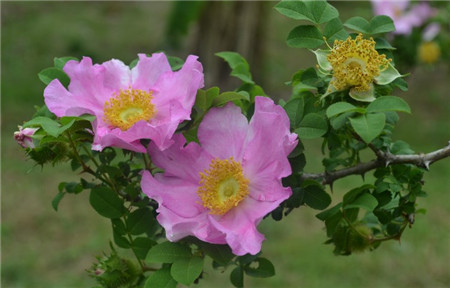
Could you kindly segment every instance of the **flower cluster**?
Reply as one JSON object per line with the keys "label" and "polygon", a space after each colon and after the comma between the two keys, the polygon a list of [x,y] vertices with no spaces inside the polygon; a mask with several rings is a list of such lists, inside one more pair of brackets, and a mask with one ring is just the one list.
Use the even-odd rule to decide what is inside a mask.
{"label": "flower cluster", "polygon": [[[202,66],[195,56],[189,56],[180,70],[173,72],[166,55],[157,52],[150,57],[140,53],[136,67],[131,69],[122,62],[114,59],[102,64],[93,64],[91,58],[85,57],[80,61],[70,60],[64,65],[64,72],[71,78],[67,89],[58,78],[50,82],[44,92],[45,102],[48,109],[58,117],[70,116],[93,115],[92,128],[89,132],[93,135],[92,149],[101,151],[106,147],[116,147],[140,153],[148,153],[153,163],[165,173],[150,173],[150,165],[142,173],[141,191],[159,204],[157,219],[166,232],[166,238],[174,242],[188,236],[194,236],[203,241],[218,244],[228,244],[235,255],[256,254],[260,251],[264,236],[255,229],[259,222],[292,194],[291,188],[282,187],[281,179],[291,174],[291,168],[287,157],[297,144],[297,135],[290,132],[289,118],[284,110],[267,97],[256,96],[254,114],[250,121],[242,114],[241,108],[230,102],[224,107],[211,108],[204,116],[198,128],[198,142],[187,143],[182,133],[176,133],[179,124],[185,120],[189,120],[198,89],[203,88]],[[34,147],[30,137],[37,129],[27,128],[15,133],[16,140],[24,147]],[[141,141],[147,139],[151,142]]]}

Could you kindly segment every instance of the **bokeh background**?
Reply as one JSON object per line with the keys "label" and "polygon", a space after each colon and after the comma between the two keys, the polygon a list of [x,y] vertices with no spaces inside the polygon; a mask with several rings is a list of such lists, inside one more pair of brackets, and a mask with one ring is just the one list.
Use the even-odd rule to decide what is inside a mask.
{"label": "bokeh background", "polygon": [[[1,287],[66,288],[95,286],[85,271],[95,260],[96,256],[108,251],[112,235],[109,221],[98,216],[89,205],[87,192],[76,196],[68,195],[62,200],[57,213],[51,207],[51,200],[56,195],[58,182],[78,179],[65,164],[42,169],[33,165],[14,141],[12,136],[18,125],[29,119],[34,111],[34,106],[43,104],[43,85],[36,76],[39,71],[52,65],[54,57],[71,56],[91,56],[96,63],[116,58],[128,63],[135,59],[137,53],[150,53],[161,50],[182,58],[191,53],[200,55],[205,67],[207,85],[215,84],[226,90],[236,84],[225,75],[230,72],[213,53],[230,49],[237,50],[248,58],[256,81],[275,99],[290,97],[290,88],[284,84],[295,71],[314,65],[313,53],[287,47],[284,41],[288,33],[297,23],[277,13],[273,8],[276,2],[243,2],[211,5],[205,12],[199,3],[150,2],[1,2],[1,9],[1,245]],[[264,256],[272,260],[276,268],[277,275],[269,279],[245,279],[247,287],[450,287],[450,160],[446,159],[431,166],[431,172],[427,174],[425,189],[430,195],[419,201],[420,207],[427,210],[427,215],[417,215],[413,229],[406,229],[401,242],[385,243],[375,251],[346,257],[333,255],[331,246],[323,244],[326,239],[323,224],[313,216],[318,213],[307,207],[299,208],[278,224],[268,218],[259,226],[267,239],[263,246]],[[412,67],[407,79],[411,90],[406,93],[398,91],[395,95],[404,97],[411,105],[413,115],[402,115],[394,138],[409,141],[416,152],[425,152],[444,147],[450,139],[449,64],[441,62],[433,66]],[[338,8],[344,20],[354,16],[371,17],[371,7],[369,2],[344,2],[332,3]],[[204,278],[197,287],[232,287],[228,279],[230,271],[214,271],[208,267]],[[308,172],[319,172],[321,159],[320,141],[306,141]],[[335,182],[334,197],[339,198],[353,185],[361,182],[360,177],[351,177]],[[251,27],[250,23],[258,23],[258,27]],[[257,15],[260,22],[251,19]]]}

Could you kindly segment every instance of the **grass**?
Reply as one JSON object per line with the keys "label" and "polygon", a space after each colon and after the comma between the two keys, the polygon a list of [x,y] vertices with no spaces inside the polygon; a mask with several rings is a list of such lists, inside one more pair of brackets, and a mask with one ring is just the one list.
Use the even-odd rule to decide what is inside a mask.
{"label": "grass", "polygon": [[[163,48],[164,19],[169,11],[168,3],[159,2],[96,2],[90,3],[64,2],[7,2],[2,4],[2,122],[1,201],[2,223],[2,287],[50,287],[61,288],[92,287],[94,283],[85,272],[98,255],[108,251],[108,244],[112,236],[109,222],[95,213],[89,205],[87,193],[75,196],[69,195],[62,200],[58,212],[53,211],[50,204],[57,191],[58,182],[78,179],[66,165],[41,169],[26,159],[23,152],[11,137],[21,122],[31,117],[34,105],[42,105],[43,86],[35,76],[40,70],[52,64],[53,57],[71,55],[75,56],[90,55],[97,63],[116,57],[128,62],[135,58],[137,53],[155,51]],[[267,239],[263,245],[264,256],[272,260],[277,270],[277,276],[267,279],[246,279],[246,287],[450,287],[449,261],[450,257],[450,212],[449,189],[450,161],[444,160],[431,166],[431,172],[427,173],[425,189],[430,196],[419,201],[419,206],[427,209],[427,215],[417,215],[413,228],[406,231],[401,242],[384,243],[377,251],[343,257],[333,256],[331,246],[324,245],[325,235],[322,224],[314,216],[317,212],[303,206],[279,223],[267,219],[259,226]],[[450,108],[447,104],[448,66],[439,66],[434,69],[418,67],[409,78],[410,92],[398,94],[411,104],[413,115],[402,115],[395,137],[411,143],[414,151],[425,152],[440,148],[448,142],[450,127],[448,119]],[[312,65],[311,54],[286,47],[283,41],[290,29],[296,24],[272,11],[272,23],[268,36],[268,55],[271,59],[266,65],[269,89],[275,95],[287,96],[290,88],[280,85],[298,69]],[[228,278],[230,270],[220,273],[208,267],[204,281],[200,282],[199,287],[231,287]],[[312,141],[304,143],[309,152],[307,170],[318,173],[321,156],[317,148],[320,143]],[[368,4],[354,2],[343,7],[344,18],[354,15],[369,15]],[[337,199],[351,187],[362,180],[358,177],[350,177],[336,182],[333,196]],[[184,57],[187,50],[177,55]]]}

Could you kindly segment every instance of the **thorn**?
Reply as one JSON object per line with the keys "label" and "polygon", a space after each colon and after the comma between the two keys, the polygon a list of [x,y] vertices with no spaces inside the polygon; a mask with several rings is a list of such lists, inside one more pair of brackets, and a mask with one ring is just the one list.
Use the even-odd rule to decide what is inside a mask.
{"label": "thorn", "polygon": [[429,160],[425,161],[423,162],[425,163],[423,163],[427,171],[428,169],[429,171],[429,166],[431,163],[431,161]]}
{"label": "thorn", "polygon": [[361,173],[362,180],[365,181],[365,173]]}
{"label": "thorn", "polygon": [[335,182],[331,182],[329,185],[331,193],[333,194],[333,183]]}
{"label": "thorn", "polygon": [[388,167],[390,165],[391,161],[392,160],[386,160],[385,165],[385,167]]}

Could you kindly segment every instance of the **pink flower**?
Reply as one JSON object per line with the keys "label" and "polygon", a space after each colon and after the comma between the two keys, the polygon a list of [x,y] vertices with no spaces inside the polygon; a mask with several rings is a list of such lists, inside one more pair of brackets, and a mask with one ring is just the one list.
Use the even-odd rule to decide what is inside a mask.
{"label": "pink flower", "polygon": [[174,136],[175,143],[165,151],[159,152],[155,144],[150,144],[149,153],[153,162],[166,172],[152,176],[148,171],[144,171],[141,186],[144,193],[159,203],[157,220],[165,229],[167,238],[171,241],[176,241],[190,235],[194,236],[203,241],[218,244],[228,244],[235,255],[256,254],[260,251],[264,236],[255,229],[263,217],[276,208],[293,193],[291,189],[282,186],[281,179],[292,173],[287,157],[297,144],[297,134],[290,133],[288,117],[282,107],[275,105],[271,99],[263,97],[255,97],[255,113],[249,123],[239,108],[230,102],[224,108],[213,108],[204,118],[198,130],[198,136],[201,146],[194,142],[185,145],[186,141],[180,133]]}
{"label": "pink flower", "polygon": [[435,10],[430,7],[428,3],[423,2],[416,5],[410,6],[410,0],[371,0],[375,16],[376,15],[386,15],[390,17],[394,22],[396,29],[393,34],[402,34],[407,35],[411,34],[413,28],[420,26],[425,23],[428,19],[434,15]]}
{"label": "pink flower", "polygon": [[177,127],[182,121],[190,119],[191,109],[194,103],[197,90],[203,86],[203,77],[202,66],[195,56],[190,55],[181,70],[173,72],[166,57],[163,53],[156,53],[149,57],[144,54],[139,54],[139,60],[136,66],[131,69],[119,60],[113,59],[102,64],[92,64],[90,57],[85,57],[79,62],[72,60],[66,63],[64,70],[71,80],[68,90],[56,78],[47,86],[44,92],[45,102],[51,112],[59,117],[66,116],[78,116],[84,114],[96,115],[93,125],[94,138],[92,150],[101,150],[109,145],[138,152],[145,152],[145,147],[140,143],[140,139],[151,139],[159,149],[166,149],[173,142],[171,138]]}
{"label": "pink flower", "polygon": [[23,129],[22,126],[18,126],[19,130],[19,131],[14,132],[14,137],[18,144],[22,146],[24,148],[35,148],[35,146],[31,137],[40,128],[27,128]]}

